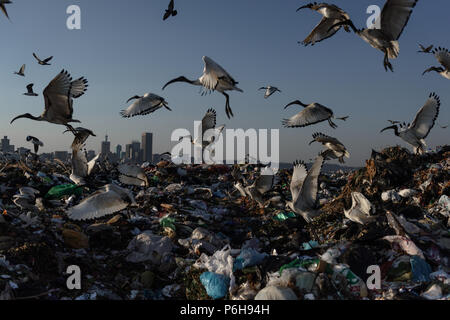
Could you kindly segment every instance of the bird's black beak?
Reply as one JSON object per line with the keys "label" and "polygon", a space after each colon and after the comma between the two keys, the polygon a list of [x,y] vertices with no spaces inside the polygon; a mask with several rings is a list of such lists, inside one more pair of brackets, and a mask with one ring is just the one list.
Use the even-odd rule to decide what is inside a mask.
{"label": "bird's black beak", "polygon": [[135,96],[134,96],[127,100],[127,103],[134,99],[140,99],[141,97],[137,95]]}
{"label": "bird's black beak", "polygon": [[171,80],[164,85],[162,89],[163,90],[169,85],[176,82],[184,82],[191,83],[193,82],[189,80],[183,76],[179,76],[181,77],[176,78],[172,80]]}
{"label": "bird's black beak", "polygon": [[169,105],[164,104],[164,107],[170,111],[171,111],[173,110],[169,107],[167,106]]}
{"label": "bird's black beak", "polygon": [[298,12],[300,10],[307,8],[311,8],[311,5],[309,4],[307,5],[305,5],[300,7],[295,11]]}
{"label": "bird's black beak", "polygon": [[297,104],[300,105],[304,106],[304,104],[298,100],[297,100],[295,101],[294,101],[285,106],[284,109],[287,109],[289,106]]}
{"label": "bird's black beak", "polygon": [[315,142],[315,140],[311,140],[313,141],[309,142],[309,146],[310,145],[314,142]]}
{"label": "bird's black beak", "polygon": [[10,124],[11,124],[16,120],[22,118],[31,118],[31,115],[29,114],[22,114],[24,115],[20,115],[11,120]]}
{"label": "bird's black beak", "polygon": [[390,129],[394,129],[397,127],[395,126],[391,126],[387,127],[381,130],[380,133],[381,133],[386,130]]}

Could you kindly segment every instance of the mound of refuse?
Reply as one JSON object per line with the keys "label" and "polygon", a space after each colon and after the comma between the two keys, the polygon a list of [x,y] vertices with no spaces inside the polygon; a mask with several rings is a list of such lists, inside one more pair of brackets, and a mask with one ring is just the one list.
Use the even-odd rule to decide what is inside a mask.
{"label": "mound of refuse", "polygon": [[[450,203],[449,186],[450,146],[445,146],[419,157],[400,147],[391,147],[378,152],[374,151],[364,167],[355,171],[322,172],[319,178],[319,200],[321,214],[308,224],[300,216],[286,209],[285,201],[290,198],[289,185],[293,169],[278,171],[276,185],[265,194],[265,205],[261,206],[236,192],[231,167],[223,165],[175,165],[169,161],[125,170],[105,160],[101,160],[83,185],[76,185],[69,179],[70,164],[52,161],[0,161],[0,299],[91,300],[101,299],[122,300],[192,300],[215,299],[254,300],[381,299],[449,299]],[[119,204],[102,211],[93,197],[101,195],[104,185],[118,185],[131,197],[130,205],[117,198]],[[108,213],[97,216],[93,214],[82,220],[71,219],[67,212],[74,208]],[[258,166],[246,165],[241,168],[242,174],[249,182],[259,176]],[[70,289],[67,284],[69,280],[80,285]],[[129,176],[136,171],[140,179]],[[73,270],[81,270],[79,277]]]}

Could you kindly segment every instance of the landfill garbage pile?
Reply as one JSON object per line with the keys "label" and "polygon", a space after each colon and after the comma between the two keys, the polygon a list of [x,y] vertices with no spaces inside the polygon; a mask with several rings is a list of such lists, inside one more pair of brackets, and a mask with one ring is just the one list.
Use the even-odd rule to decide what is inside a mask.
{"label": "landfill garbage pile", "polygon": [[[262,206],[235,190],[231,167],[223,165],[175,165],[169,161],[162,161],[154,166],[147,163],[139,170],[99,161],[84,185],[76,185],[70,179],[70,165],[59,162],[21,161],[0,161],[1,212],[0,217],[0,299],[91,300],[101,299],[124,300],[204,300],[221,299],[244,300],[392,299],[449,299],[450,203],[449,184],[450,147],[445,147],[418,157],[399,147],[392,147],[372,154],[365,167],[353,172],[322,173],[319,177],[319,201],[321,213],[309,223],[286,207],[285,201],[290,200],[289,186],[292,170],[279,170],[275,186],[263,196],[266,203]],[[68,288],[69,266],[77,266],[81,272],[80,287]],[[241,165],[242,175],[250,182],[260,174],[257,165]],[[379,270],[379,283],[368,270]],[[102,207],[101,199],[108,199],[107,210]]]}

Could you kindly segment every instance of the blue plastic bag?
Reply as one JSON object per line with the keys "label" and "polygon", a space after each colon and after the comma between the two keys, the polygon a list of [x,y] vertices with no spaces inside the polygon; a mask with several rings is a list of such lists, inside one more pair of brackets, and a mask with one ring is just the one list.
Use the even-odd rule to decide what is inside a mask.
{"label": "blue plastic bag", "polygon": [[233,268],[233,271],[238,270],[256,265],[262,262],[267,255],[268,257],[268,254],[264,253],[260,253],[254,249],[252,248],[246,248],[242,249],[239,255],[235,260]]}
{"label": "blue plastic bag", "polygon": [[225,297],[227,293],[230,282],[229,278],[223,275],[211,272],[205,272],[201,274],[200,279],[201,282],[205,288],[208,295],[209,296],[214,299],[219,299]]}
{"label": "blue plastic bag", "polygon": [[432,271],[431,268],[427,262],[418,256],[412,256],[410,259],[411,268],[413,276],[412,275],[412,280],[415,281],[423,282],[430,281],[430,276],[429,276]]}

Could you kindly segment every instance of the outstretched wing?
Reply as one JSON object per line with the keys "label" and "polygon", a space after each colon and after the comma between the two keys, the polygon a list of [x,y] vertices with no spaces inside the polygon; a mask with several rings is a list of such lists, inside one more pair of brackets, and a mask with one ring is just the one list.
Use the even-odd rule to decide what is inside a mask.
{"label": "outstretched wing", "polygon": [[370,213],[372,206],[370,202],[362,193],[356,192],[352,192],[352,195],[351,193],[353,204],[351,205],[359,209],[359,211],[360,211],[370,217]]}
{"label": "outstretched wing", "polygon": [[125,110],[123,110],[119,113],[124,117],[128,117],[126,118],[133,117],[139,115],[146,115],[151,113],[163,107],[165,101],[163,98],[153,94],[138,99]]}
{"label": "outstretched wing", "polygon": [[295,202],[299,194],[305,179],[307,175],[307,171],[305,163],[302,161],[298,161],[294,162],[292,178],[291,177],[290,189],[292,197],[292,201]]}
{"label": "outstretched wing", "polygon": [[387,0],[382,10],[381,15],[381,30],[393,40],[398,40],[408,22],[414,8],[418,0]]}
{"label": "outstretched wing", "polygon": [[313,107],[307,107],[297,114],[292,117],[288,119],[283,119],[282,124],[286,127],[303,127],[324,121],[330,118],[333,114],[331,110],[327,108],[317,104]]}
{"label": "outstretched wing", "polygon": [[205,131],[215,128],[216,122],[216,112],[214,109],[210,108],[211,109],[208,109],[205,115],[202,120],[202,136],[204,135]]}
{"label": "outstretched wing", "polygon": [[261,169],[261,174],[257,179],[255,183],[255,187],[258,192],[262,194],[266,193],[272,189],[274,183],[274,179],[275,175],[271,172],[263,172],[271,169]]}
{"label": "outstretched wing", "polygon": [[448,49],[440,47],[432,51],[434,53],[436,58],[439,62],[445,69],[450,70],[450,53]]}
{"label": "outstretched wing", "polygon": [[321,20],[312,31],[302,42],[305,46],[311,44],[322,41],[334,35],[342,26],[337,26],[331,29],[330,28],[334,25],[341,21],[340,19],[334,19],[323,17]]}
{"label": "outstretched wing", "polygon": [[208,57],[204,55],[203,59],[204,63],[204,67],[203,74],[199,79],[200,83],[208,90],[215,90],[218,84],[219,79],[229,83],[234,86],[238,83],[218,64]]}
{"label": "outstretched wing", "polygon": [[435,93],[431,93],[428,100],[425,104],[418,112],[409,128],[414,131],[416,136],[420,139],[426,138],[433,127],[437,118],[439,113],[440,103],[440,99]]}
{"label": "outstretched wing", "polygon": [[71,82],[70,90],[70,94],[72,98],[78,98],[84,94],[87,90],[88,84],[87,85],[88,81],[83,77],[80,78]]}
{"label": "outstretched wing", "polygon": [[67,118],[72,118],[73,110],[71,100],[69,96],[71,85],[72,78],[68,72],[63,69],[49,84],[44,90],[43,92],[45,103],[45,113],[55,113],[60,114]]}
{"label": "outstretched wing", "polygon": [[128,203],[121,198],[117,193],[112,190],[106,191],[100,189],[87,198],[81,201],[79,204],[68,209],[68,217],[73,220],[86,220],[98,218],[111,214],[124,209],[128,206]]}
{"label": "outstretched wing", "polygon": [[300,193],[296,200],[300,199],[306,206],[310,208],[314,208],[316,204],[317,200],[318,186],[318,178],[320,174],[324,161],[323,155],[319,155],[310,169],[305,179]]}

